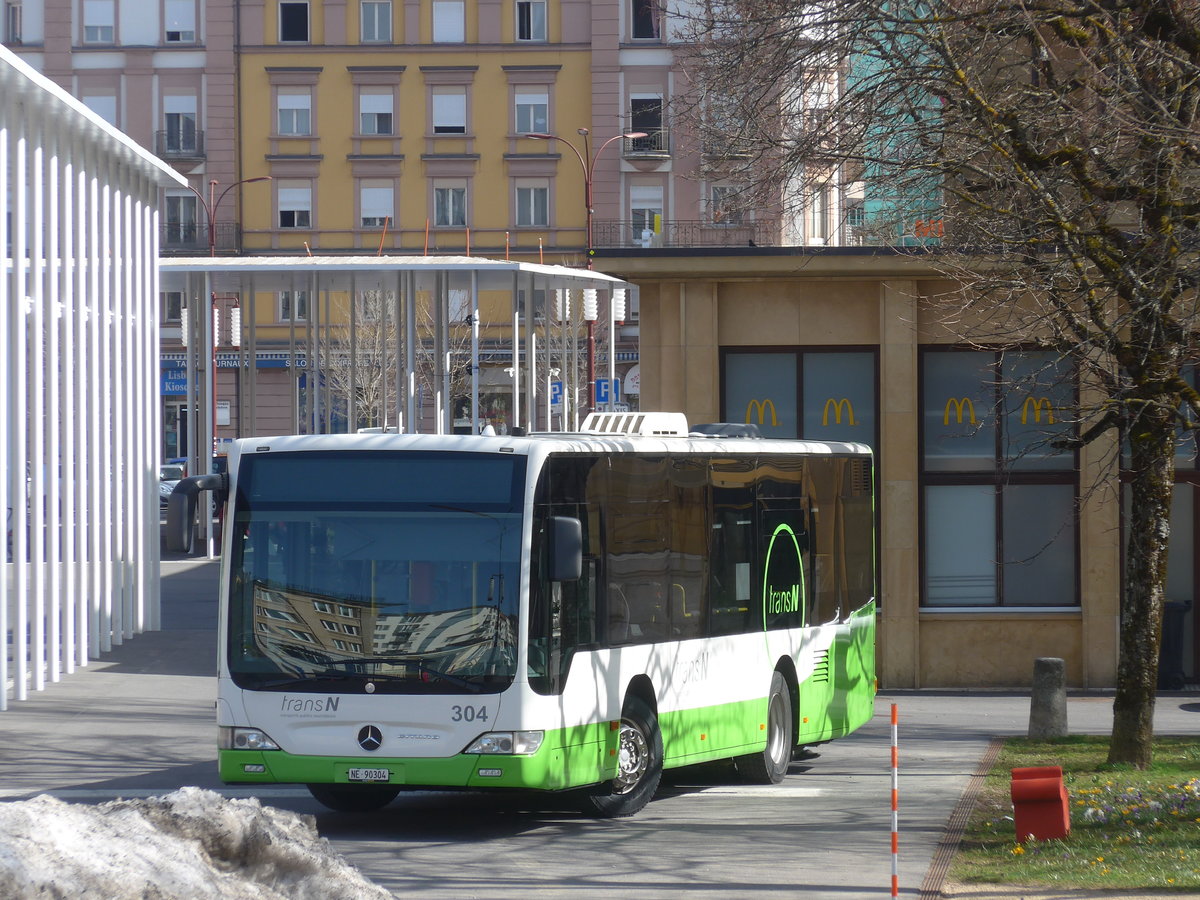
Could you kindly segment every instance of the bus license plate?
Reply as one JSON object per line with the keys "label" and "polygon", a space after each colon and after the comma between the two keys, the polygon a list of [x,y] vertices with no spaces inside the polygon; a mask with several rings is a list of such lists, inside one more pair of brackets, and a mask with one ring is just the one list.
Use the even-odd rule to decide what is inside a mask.
{"label": "bus license plate", "polygon": [[347,774],[348,780],[352,782],[388,782],[390,779],[390,770],[383,768],[349,768]]}

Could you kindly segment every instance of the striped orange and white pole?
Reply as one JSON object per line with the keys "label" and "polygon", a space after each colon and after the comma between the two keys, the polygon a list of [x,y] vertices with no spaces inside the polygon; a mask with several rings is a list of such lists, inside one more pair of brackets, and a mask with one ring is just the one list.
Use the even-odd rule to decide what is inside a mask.
{"label": "striped orange and white pole", "polygon": [[891,848],[892,852],[891,869],[891,897],[899,897],[898,874],[898,721],[897,704],[891,704]]}

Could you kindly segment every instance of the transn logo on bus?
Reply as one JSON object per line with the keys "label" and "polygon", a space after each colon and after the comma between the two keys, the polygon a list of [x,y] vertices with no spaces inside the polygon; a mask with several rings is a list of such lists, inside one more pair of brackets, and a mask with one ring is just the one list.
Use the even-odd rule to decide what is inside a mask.
{"label": "transn logo on bus", "polygon": [[337,711],[341,698],[332,696],[323,698],[312,697],[306,698],[289,697],[285,695],[281,702],[281,711],[291,713],[317,713],[326,712],[331,713]]}
{"label": "transn logo on bus", "polygon": [[763,568],[763,606],[764,626],[766,617],[790,614],[799,614],[802,620],[795,624],[803,624],[804,582],[803,559],[799,540],[791,527],[785,523],[777,526],[770,539]]}
{"label": "transn logo on bus", "polygon": [[800,587],[797,583],[789,588],[779,591],[769,588],[768,603],[768,609],[771,613],[778,614],[799,611],[799,601]]}

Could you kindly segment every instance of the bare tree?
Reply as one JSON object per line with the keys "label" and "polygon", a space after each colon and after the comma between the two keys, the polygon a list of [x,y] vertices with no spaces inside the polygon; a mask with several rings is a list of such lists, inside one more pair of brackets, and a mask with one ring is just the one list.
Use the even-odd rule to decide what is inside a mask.
{"label": "bare tree", "polygon": [[373,290],[360,292],[353,300],[355,307],[352,321],[348,308],[343,315],[344,323],[330,328],[327,338],[322,345],[322,366],[331,401],[345,412],[349,430],[365,427],[390,427],[398,424],[393,417],[396,406],[396,358],[403,359],[402,332],[396,323],[394,291]]}
{"label": "bare tree", "polygon": [[1165,587],[1170,505],[1177,443],[1200,417],[1200,398],[1186,376],[1197,350],[1197,234],[1200,198],[1197,110],[1200,103],[1200,10],[1189,0],[709,0],[690,21],[692,44],[686,66],[692,89],[687,114],[699,129],[724,129],[727,153],[709,155],[708,168],[738,177],[762,201],[793,211],[830,180],[863,198],[862,225],[876,243],[905,246],[961,285],[940,312],[958,338],[991,347],[1035,347],[1069,363],[1081,387],[1074,430],[1059,444],[1077,448],[1117,429],[1124,441],[1130,496],[1119,658],[1110,761],[1149,765]]}
{"label": "bare tree", "polygon": [[[356,295],[353,318],[348,307],[340,313],[341,324],[329,328],[321,348],[323,374],[331,402],[346,415],[349,429],[398,426],[395,415],[405,406],[403,400],[397,405],[397,365],[403,371],[407,338],[401,309],[398,317],[395,291],[369,290]],[[445,324],[449,361],[450,394],[447,403],[470,396],[471,384],[471,325],[460,305],[452,301]],[[431,297],[422,293],[416,298],[414,360],[417,383],[424,396],[433,396],[437,388],[437,318]],[[419,423],[408,423],[407,428],[417,428]]]}

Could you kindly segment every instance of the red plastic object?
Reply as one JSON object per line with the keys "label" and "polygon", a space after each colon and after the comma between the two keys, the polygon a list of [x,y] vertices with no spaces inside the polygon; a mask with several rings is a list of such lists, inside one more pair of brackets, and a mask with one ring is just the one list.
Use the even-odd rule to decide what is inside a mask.
{"label": "red plastic object", "polygon": [[1070,811],[1068,795],[1064,785],[1061,767],[1055,766],[1012,768],[1011,798],[1013,803],[1016,835],[1018,842],[1024,843],[1031,838],[1038,840],[1062,839],[1070,834]]}

